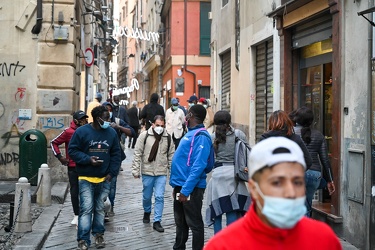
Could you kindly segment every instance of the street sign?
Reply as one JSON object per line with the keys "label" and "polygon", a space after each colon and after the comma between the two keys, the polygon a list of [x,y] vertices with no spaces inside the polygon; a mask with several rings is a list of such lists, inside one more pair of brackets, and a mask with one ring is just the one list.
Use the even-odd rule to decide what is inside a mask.
{"label": "street sign", "polygon": [[92,49],[91,48],[87,48],[85,51],[85,63],[87,67],[91,67],[93,65],[94,59],[94,53]]}

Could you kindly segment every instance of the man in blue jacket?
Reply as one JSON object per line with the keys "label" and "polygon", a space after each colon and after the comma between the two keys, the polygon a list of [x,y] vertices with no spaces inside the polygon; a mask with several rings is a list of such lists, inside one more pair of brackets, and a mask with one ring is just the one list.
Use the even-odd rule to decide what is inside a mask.
{"label": "man in blue jacket", "polygon": [[204,192],[206,187],[206,174],[212,170],[213,164],[213,153],[211,138],[203,124],[206,114],[206,109],[201,105],[195,105],[190,108],[186,117],[187,125],[189,130],[181,140],[172,160],[170,182],[173,189],[174,204],[173,205],[176,228],[176,237],[173,249],[185,249],[189,233],[189,228],[191,229],[193,238],[192,243],[192,250],[202,249],[204,245],[204,225],[201,212]]}
{"label": "man in blue jacket", "polygon": [[76,131],[70,141],[68,151],[70,156],[76,163],[76,170],[78,174],[79,186],[80,210],[78,224],[77,240],[79,249],[88,249],[91,243],[90,236],[90,230],[95,238],[95,244],[96,248],[105,248],[104,233],[104,201],[108,196],[110,188],[110,182],[113,177],[117,176],[121,163],[121,149],[116,131],[110,127],[110,115],[107,109],[103,106],[97,106],[92,111],[93,122],[80,127]]}

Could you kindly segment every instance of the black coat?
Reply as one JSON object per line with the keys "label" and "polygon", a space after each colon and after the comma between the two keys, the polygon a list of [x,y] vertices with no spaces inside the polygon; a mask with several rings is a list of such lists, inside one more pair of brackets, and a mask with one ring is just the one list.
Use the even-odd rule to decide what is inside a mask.
{"label": "black coat", "polygon": [[269,131],[261,135],[260,141],[267,138],[271,137],[275,137],[280,136],[285,137],[295,142],[299,145],[303,152],[306,165],[306,170],[308,170],[312,165],[312,159],[310,154],[307,148],[299,135],[295,134],[293,134],[290,136],[288,136],[284,130],[280,130],[278,131]]}
{"label": "black coat", "polygon": [[[323,166],[324,174],[324,178],[325,178],[327,182],[332,182],[333,180],[330,161],[329,161],[327,144],[324,136],[321,132],[315,129],[311,129],[311,141],[309,144],[305,144],[307,148],[310,153],[312,160],[312,165],[310,169],[311,170],[319,171],[319,173],[322,169],[321,166]],[[302,126],[296,126],[295,129],[296,134],[301,135],[301,132]]]}
{"label": "black coat", "polygon": [[140,126],[139,121],[140,120],[139,118],[138,111],[140,115],[140,113],[141,113],[137,107],[133,107],[129,109],[128,108],[127,112],[129,119],[129,125],[132,127],[138,127]]}
{"label": "black coat", "polygon": [[165,117],[165,115],[164,108],[160,105],[157,103],[152,102],[148,104],[142,109],[140,117],[142,119],[144,119],[144,122],[147,130],[151,125],[155,116],[157,115],[161,115]]}

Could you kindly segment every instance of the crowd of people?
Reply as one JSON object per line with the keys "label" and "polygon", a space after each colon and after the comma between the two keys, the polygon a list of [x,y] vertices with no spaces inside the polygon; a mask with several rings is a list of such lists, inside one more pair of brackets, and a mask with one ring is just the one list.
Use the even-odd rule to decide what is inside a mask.
{"label": "crowd of people", "polygon": [[[104,248],[105,219],[109,216],[115,216],[116,180],[125,157],[125,138],[129,138],[127,147],[133,149],[132,172],[133,177],[142,181],[143,223],[149,223],[153,207],[153,230],[163,233],[162,220],[165,190],[167,183],[173,188],[173,210],[176,228],[173,249],[185,249],[190,229],[192,233],[192,249],[272,249],[276,248],[291,249],[341,249],[340,243],[331,229],[323,223],[310,219],[313,195],[320,186],[327,187],[330,195],[335,191],[325,138],[318,130],[311,128],[314,117],[310,109],[303,107],[290,113],[279,110],[272,113],[269,119],[269,126],[258,143],[254,145],[250,154],[248,168],[249,181],[239,181],[234,174],[237,140],[248,141],[246,134],[232,125],[230,112],[221,110],[213,113],[210,100],[193,95],[187,100],[188,108],[182,107],[178,98],[172,98],[166,111],[159,103],[159,94],[153,93],[150,97],[149,103],[140,109],[137,101],[133,101],[128,109],[119,105],[119,95],[102,103],[102,95],[98,93],[85,111],[79,110],[73,114],[73,120],[68,128],[51,141],[52,152],[62,164],[67,166],[73,211],[72,225],[77,227],[78,249],[89,249],[93,235],[96,248]],[[215,235],[205,246],[204,223],[209,226],[213,225]],[[207,189],[205,220],[202,214],[203,198]],[[65,143],[65,156],[58,147]],[[226,226],[223,230],[222,218],[225,213]],[[207,184],[207,174],[211,172],[211,177]]]}

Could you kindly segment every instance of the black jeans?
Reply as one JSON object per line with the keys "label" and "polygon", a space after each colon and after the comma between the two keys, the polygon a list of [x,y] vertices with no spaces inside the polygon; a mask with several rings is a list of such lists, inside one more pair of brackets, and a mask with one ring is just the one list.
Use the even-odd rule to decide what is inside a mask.
{"label": "black jeans", "polygon": [[190,201],[183,203],[176,201],[176,193],[180,193],[181,187],[174,187],[174,202],[173,206],[175,222],[176,226],[176,236],[174,245],[172,249],[178,250],[182,250],[186,249],[186,243],[188,239],[189,231],[189,227],[192,232],[192,250],[199,250],[203,249],[204,243],[204,225],[201,211],[202,209],[203,197],[205,190],[204,188],[194,188],[193,192],[190,195]]}
{"label": "black jeans", "polygon": [[70,189],[71,201],[74,213],[74,214],[78,216],[79,214],[79,190],[78,179],[78,175],[76,171],[75,167],[68,167],[68,176],[70,185]]}

